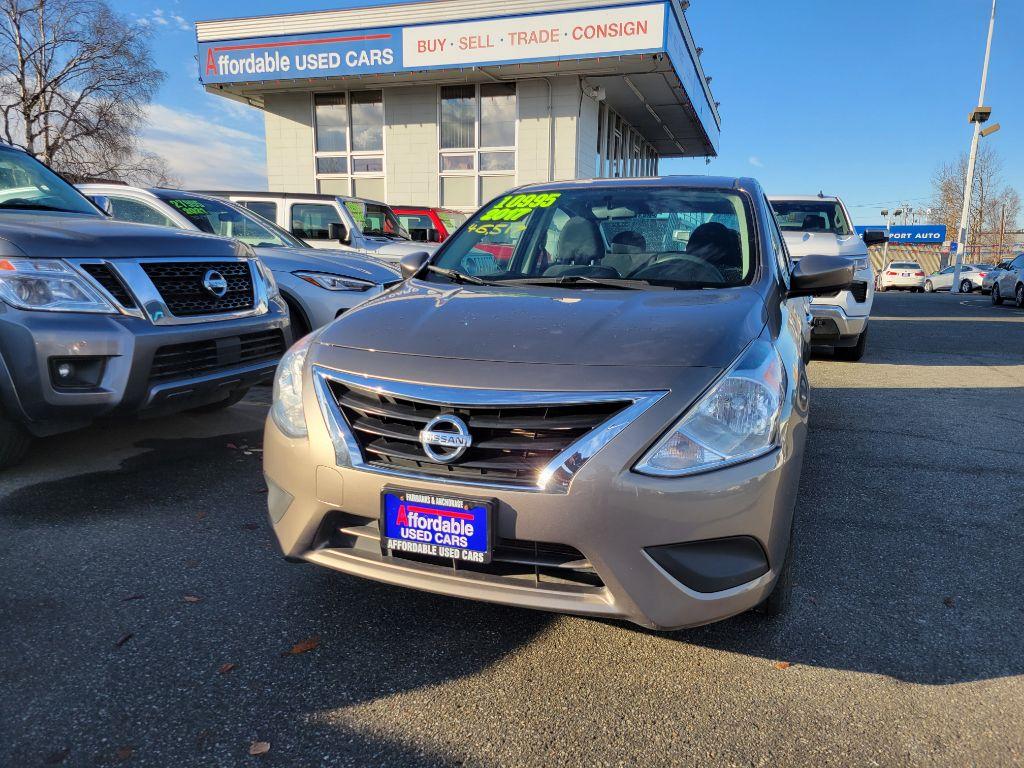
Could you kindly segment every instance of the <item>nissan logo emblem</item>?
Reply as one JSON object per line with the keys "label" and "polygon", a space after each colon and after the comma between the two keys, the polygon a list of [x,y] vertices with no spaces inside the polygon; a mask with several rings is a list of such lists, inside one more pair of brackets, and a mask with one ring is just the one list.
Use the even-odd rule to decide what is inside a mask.
{"label": "nissan logo emblem", "polygon": [[472,444],[472,439],[465,421],[452,414],[442,414],[429,421],[419,434],[419,439],[425,453],[431,460],[441,463],[450,463],[461,457]]}
{"label": "nissan logo emblem", "polygon": [[212,295],[217,298],[221,298],[227,293],[228,287],[228,283],[225,277],[216,270],[210,269],[205,273],[202,283],[204,288]]}

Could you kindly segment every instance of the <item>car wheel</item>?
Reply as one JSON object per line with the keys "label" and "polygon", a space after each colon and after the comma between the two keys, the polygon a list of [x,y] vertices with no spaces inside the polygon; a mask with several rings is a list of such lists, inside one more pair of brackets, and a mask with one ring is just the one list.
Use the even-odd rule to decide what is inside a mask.
{"label": "car wheel", "polygon": [[31,435],[19,424],[0,412],[0,469],[11,467],[20,462],[25,456],[32,441]]}
{"label": "car wheel", "polygon": [[242,400],[248,392],[248,388],[236,390],[223,400],[190,409],[191,413],[210,413],[222,410],[232,406],[236,404]]}
{"label": "car wheel", "polygon": [[789,543],[786,550],[784,563],[771,593],[759,604],[758,609],[764,616],[772,618],[782,616],[789,610],[792,600],[792,572],[794,557],[793,535],[791,530]]}
{"label": "car wheel", "polygon": [[965,280],[961,281],[960,288],[960,292],[968,294],[972,292],[974,287],[970,280]]}
{"label": "car wheel", "polygon": [[1015,291],[1015,307],[1024,309],[1024,284],[1017,284]]}
{"label": "car wheel", "polygon": [[924,290],[925,292],[930,293],[934,292],[934,288],[932,282],[927,280],[924,286]]}
{"label": "car wheel", "polygon": [[851,361],[858,361],[863,357],[866,345],[866,341],[868,333],[866,328],[858,337],[856,344],[850,347],[836,347],[834,350],[834,355],[836,359]]}
{"label": "car wheel", "polygon": [[998,284],[994,284],[991,293],[991,300],[993,305],[1000,305],[1003,303],[1003,299],[1000,294]]}

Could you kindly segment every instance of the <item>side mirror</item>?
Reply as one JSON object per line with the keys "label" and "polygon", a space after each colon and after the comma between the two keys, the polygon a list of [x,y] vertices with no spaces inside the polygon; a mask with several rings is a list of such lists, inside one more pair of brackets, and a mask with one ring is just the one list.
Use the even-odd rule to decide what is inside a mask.
{"label": "side mirror", "polygon": [[440,231],[436,228],[430,228],[427,233],[428,237],[428,241],[433,243],[437,243],[441,242]]}
{"label": "side mirror", "polygon": [[854,266],[852,261],[846,258],[835,256],[809,255],[801,258],[794,266],[791,273],[791,285],[788,295],[792,297],[809,296],[829,296],[849,288],[854,276]]}
{"label": "side mirror", "polygon": [[328,227],[329,239],[335,240],[344,245],[348,245],[350,242],[348,231],[344,224],[339,222],[331,222]]}
{"label": "side mirror", "polygon": [[113,216],[113,210],[111,201],[107,196],[97,195],[89,198],[99,209],[109,216]]}
{"label": "side mirror", "polygon": [[888,235],[884,229],[868,229],[862,235],[862,239],[868,247],[885,244],[889,239]]}
{"label": "side mirror", "polygon": [[428,242],[431,230],[423,228],[411,228],[409,232],[411,240],[417,242]]}
{"label": "side mirror", "polygon": [[424,251],[417,251],[404,256],[400,261],[400,268],[403,279],[409,279],[416,276],[422,270],[429,260],[429,254]]}

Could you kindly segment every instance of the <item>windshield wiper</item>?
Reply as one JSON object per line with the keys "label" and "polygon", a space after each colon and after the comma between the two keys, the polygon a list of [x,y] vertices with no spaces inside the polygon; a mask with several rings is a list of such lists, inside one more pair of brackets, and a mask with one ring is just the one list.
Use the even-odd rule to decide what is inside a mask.
{"label": "windshield wiper", "polygon": [[9,201],[5,202],[0,202],[0,208],[49,211],[75,213],[81,213],[84,211],[79,211],[52,206],[40,203],[23,202],[15,201]]}
{"label": "windshield wiper", "polygon": [[484,280],[475,276],[463,273],[455,270],[437,266],[429,263],[426,267],[428,271],[430,271],[448,278],[454,282],[463,284],[468,283],[478,285],[496,285],[497,283]]}
{"label": "windshield wiper", "polygon": [[556,277],[541,277],[504,280],[503,283],[521,285],[553,285],[563,287],[597,287],[624,290],[641,290],[651,287],[652,283],[646,280],[642,280],[618,278],[595,278],[583,275],[567,275]]}

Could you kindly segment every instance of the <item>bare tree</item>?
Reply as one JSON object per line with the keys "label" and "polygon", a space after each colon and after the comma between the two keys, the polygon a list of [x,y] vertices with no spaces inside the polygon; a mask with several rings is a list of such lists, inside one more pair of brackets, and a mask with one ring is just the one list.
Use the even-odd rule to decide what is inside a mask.
{"label": "bare tree", "polygon": [[145,122],[145,109],[165,76],[152,62],[148,31],[116,14],[105,0],[0,0],[0,135],[9,143],[18,145],[74,180],[102,178],[138,183],[165,183],[170,181],[165,160],[139,148],[138,135]]}
{"label": "bare tree", "polygon": [[[1022,211],[1021,197],[1014,188],[1004,183],[1002,176],[1002,162],[997,152],[983,142],[978,150],[969,217],[970,245],[991,246],[998,244],[1000,226],[1005,210],[1005,222],[1008,229],[1015,228]],[[967,157],[964,153],[956,163],[946,164],[937,169],[932,179],[934,200],[932,204],[936,221],[944,224],[953,238],[958,231],[963,203],[963,193],[966,177]]]}

